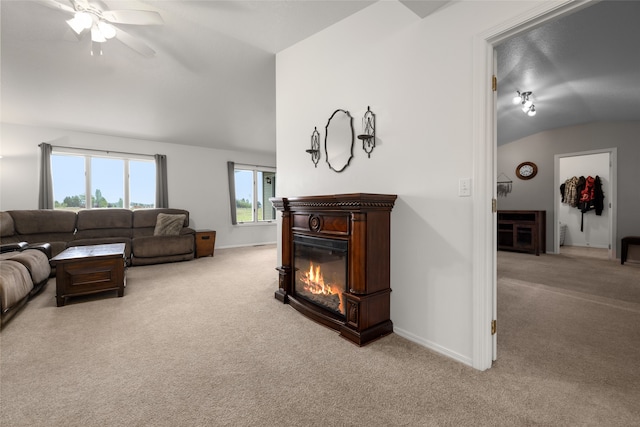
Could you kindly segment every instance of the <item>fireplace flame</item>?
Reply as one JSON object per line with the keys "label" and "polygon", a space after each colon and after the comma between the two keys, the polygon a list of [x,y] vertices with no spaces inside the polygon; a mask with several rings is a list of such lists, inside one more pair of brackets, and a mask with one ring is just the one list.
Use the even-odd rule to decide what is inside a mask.
{"label": "fireplace flame", "polygon": [[304,289],[312,294],[321,295],[338,295],[340,300],[339,311],[344,313],[343,300],[343,296],[338,287],[325,284],[322,272],[321,271],[320,266],[314,266],[313,263],[310,263],[309,271],[305,273],[305,277],[301,279],[305,283]]}

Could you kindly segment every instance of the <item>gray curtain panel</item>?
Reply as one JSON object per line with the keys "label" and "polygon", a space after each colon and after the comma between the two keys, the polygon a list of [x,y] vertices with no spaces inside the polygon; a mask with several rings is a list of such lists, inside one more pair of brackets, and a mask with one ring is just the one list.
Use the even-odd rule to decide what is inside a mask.
{"label": "gray curtain panel", "polygon": [[168,197],[167,166],[166,155],[157,154],[154,155],[156,166],[156,195],[155,208],[169,208]]}
{"label": "gray curtain panel", "polygon": [[51,163],[52,145],[45,143],[39,144],[41,157],[40,168],[39,194],[38,205],[38,209],[53,209],[54,205],[54,201],[52,179]]}
{"label": "gray curtain panel", "polygon": [[230,201],[231,221],[233,225],[237,225],[236,214],[235,179],[235,163],[230,161],[227,162],[228,167],[228,171],[229,191]]}

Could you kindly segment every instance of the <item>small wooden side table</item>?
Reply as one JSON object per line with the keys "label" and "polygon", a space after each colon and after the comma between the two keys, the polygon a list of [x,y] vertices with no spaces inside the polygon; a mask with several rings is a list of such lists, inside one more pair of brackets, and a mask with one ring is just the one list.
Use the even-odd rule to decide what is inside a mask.
{"label": "small wooden side table", "polygon": [[207,256],[213,256],[214,254],[215,241],[216,235],[216,231],[212,230],[196,230],[195,238],[196,254],[196,258]]}

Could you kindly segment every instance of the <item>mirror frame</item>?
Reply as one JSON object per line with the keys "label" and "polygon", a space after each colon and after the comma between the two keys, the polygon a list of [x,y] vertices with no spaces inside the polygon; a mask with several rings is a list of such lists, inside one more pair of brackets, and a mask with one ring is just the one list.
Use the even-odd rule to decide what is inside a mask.
{"label": "mirror frame", "polygon": [[[330,117],[325,128],[325,159],[330,169],[334,170],[334,171],[339,173],[345,170],[350,163],[353,157],[354,157],[353,152],[355,134],[353,126],[353,118],[347,110],[337,109]],[[346,163],[342,168],[338,169],[334,168],[331,164],[329,160],[329,154],[327,146],[327,140],[329,136],[329,128],[331,121],[337,113],[344,113],[349,119],[349,124],[351,132],[350,152],[350,156]]]}

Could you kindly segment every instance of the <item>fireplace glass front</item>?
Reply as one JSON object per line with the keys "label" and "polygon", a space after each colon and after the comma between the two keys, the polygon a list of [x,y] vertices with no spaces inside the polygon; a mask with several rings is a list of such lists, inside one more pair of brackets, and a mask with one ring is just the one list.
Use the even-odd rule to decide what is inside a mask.
{"label": "fireplace glass front", "polygon": [[345,317],[345,299],[344,294],[346,290],[347,276],[347,254],[348,242],[342,240],[294,235],[294,258],[295,284],[294,289],[295,295],[321,307],[338,316]]}

